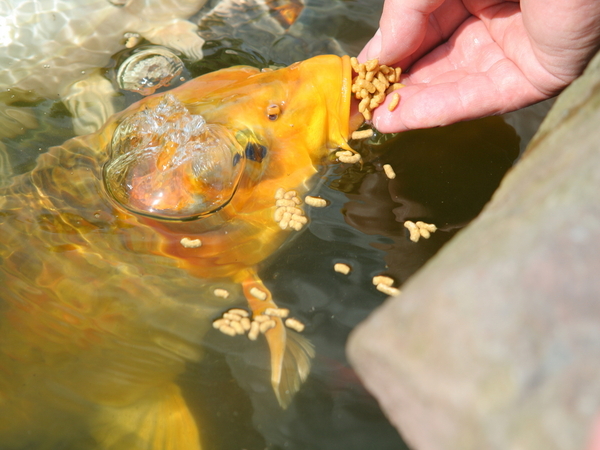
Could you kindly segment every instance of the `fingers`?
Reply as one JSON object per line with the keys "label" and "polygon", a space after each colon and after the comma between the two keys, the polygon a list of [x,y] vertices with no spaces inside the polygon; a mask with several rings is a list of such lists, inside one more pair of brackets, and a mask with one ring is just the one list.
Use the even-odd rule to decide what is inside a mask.
{"label": "fingers", "polygon": [[381,64],[398,65],[404,69],[408,69],[412,63],[441,43],[447,40],[458,27],[469,17],[470,13],[465,7],[462,0],[386,0],[380,23],[380,27],[374,36],[359,55],[359,60],[363,62],[369,59],[379,58]]}
{"label": "fingers", "polygon": [[453,74],[448,74],[445,81],[435,84],[414,84],[398,90],[400,102],[394,111],[390,112],[388,106],[392,95],[387,96],[385,103],[374,111],[373,124],[380,131],[386,133],[448,125],[457,122],[515,110],[547,98],[532,85],[509,60],[502,60],[489,71],[484,73],[470,73],[458,71]]}
{"label": "fingers", "polygon": [[366,59],[379,58],[381,64],[392,64],[413,52],[419,47],[425,37],[429,14],[441,5],[444,0],[385,0],[379,31],[364,48],[359,57]]}

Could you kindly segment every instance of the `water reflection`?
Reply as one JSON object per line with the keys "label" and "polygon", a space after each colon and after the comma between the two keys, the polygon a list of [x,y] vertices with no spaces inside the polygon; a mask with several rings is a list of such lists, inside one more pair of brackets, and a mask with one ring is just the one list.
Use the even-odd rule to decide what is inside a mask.
{"label": "water reflection", "polygon": [[[343,351],[349,331],[386,298],[371,285],[372,276],[388,272],[401,284],[463,226],[479,212],[518,153],[518,135],[498,117],[435,130],[416,131],[359,144],[365,165],[336,167],[318,179],[312,191],[332,201],[329,207],[312,211],[310,227],[260,266],[260,275],[280,306],[290,308],[308,326],[304,334],[315,346],[316,354],[310,376],[288,409],[282,411],[271,389],[267,343],[232,339],[210,328],[210,321],[231,305],[242,305],[239,285],[200,281],[175,264],[134,252],[118,264],[106,256],[131,243],[120,234],[108,239],[102,228],[78,237],[98,243],[100,251],[84,255],[70,239],[58,240],[56,230],[69,228],[62,220],[52,220],[44,202],[7,208],[5,198],[0,201],[16,224],[0,237],[0,301],[0,449],[77,449],[196,448],[198,442],[211,449],[297,449],[392,450],[406,447],[349,368]],[[245,21],[233,22],[233,8],[218,24],[199,28],[206,34],[205,58],[195,64],[185,60],[184,79],[234,64],[280,65],[323,52],[356,52],[377,25],[381,2],[307,0],[293,24],[270,23],[270,28],[260,28],[251,13],[259,2],[226,2],[247,7]],[[39,155],[73,137],[70,114],[64,106],[49,99],[24,97],[10,109],[32,119],[23,130],[2,137],[9,150],[12,173],[29,173]],[[421,219],[438,224],[441,229],[428,240],[409,242],[401,222],[406,219]],[[127,48],[108,65],[106,74],[115,78],[119,62],[135,51]],[[118,109],[138,99],[139,95],[122,91],[116,100]],[[83,219],[108,225],[111,218],[102,209]],[[332,271],[335,262],[346,262],[354,268],[348,277]],[[227,287],[233,295],[226,301],[212,296],[213,287]],[[398,174],[395,180],[387,180],[380,167],[389,162]],[[87,166],[60,175],[84,181]],[[151,236],[141,231],[135,238],[136,246],[150,245]],[[41,238],[55,241],[50,252],[38,252]],[[139,431],[151,429],[149,444],[139,441]],[[41,222],[43,231],[37,236],[28,231]],[[36,219],[28,207],[40,212]],[[77,207],[68,220],[76,220]]]}

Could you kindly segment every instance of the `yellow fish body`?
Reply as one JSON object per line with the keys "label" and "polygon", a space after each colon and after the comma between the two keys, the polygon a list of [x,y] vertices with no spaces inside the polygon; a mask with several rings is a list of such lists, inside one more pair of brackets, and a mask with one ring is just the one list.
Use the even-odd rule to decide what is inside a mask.
{"label": "yellow fish body", "polygon": [[[196,344],[210,325],[209,319],[231,302],[213,297],[205,281],[239,283],[255,317],[277,305],[256,274],[256,265],[272,254],[293,233],[274,220],[277,190],[304,195],[320,161],[333,149],[344,146],[357,120],[351,118],[350,97],[351,69],[348,57],[321,56],[279,70],[262,72],[251,67],[235,67],[201,76],[168,93],[150,96],[111,118],[98,133],[70,140],[40,156],[35,170],[21,176],[0,194],[0,282],[4,286],[0,344],[0,413],[4,416],[11,407],[18,412],[0,425],[0,441],[9,444],[22,438],[18,427],[37,417],[36,403],[45,395],[50,406],[65,409],[64,417],[81,417],[82,402],[93,406],[93,418],[85,421],[98,448],[199,449],[198,431],[174,380],[187,360],[200,358]],[[286,329],[278,318],[275,327],[265,333],[271,354],[271,382],[279,402],[285,407],[309,372],[312,347],[303,337]]]}

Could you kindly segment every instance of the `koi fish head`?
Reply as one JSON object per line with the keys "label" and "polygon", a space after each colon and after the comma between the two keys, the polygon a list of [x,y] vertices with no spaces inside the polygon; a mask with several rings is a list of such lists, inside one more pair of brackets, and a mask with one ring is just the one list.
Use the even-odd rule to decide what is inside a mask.
{"label": "koi fish head", "polygon": [[350,131],[350,66],[348,57],[321,56],[277,70],[264,72],[248,67],[236,67],[215,72],[199,77],[166,94],[159,94],[143,100],[117,116],[115,126],[105,128],[103,134],[112,131],[109,160],[104,167],[104,183],[112,198],[132,212],[165,220],[191,220],[212,214],[239,198],[236,211],[243,207],[242,203],[258,195],[256,189],[262,183],[299,174],[294,182],[302,182],[306,175],[305,166],[311,168],[331,149],[345,145]]}

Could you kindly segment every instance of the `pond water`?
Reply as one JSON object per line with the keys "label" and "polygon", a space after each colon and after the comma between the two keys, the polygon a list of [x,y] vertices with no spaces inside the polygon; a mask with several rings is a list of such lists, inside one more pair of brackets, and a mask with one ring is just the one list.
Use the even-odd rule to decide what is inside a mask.
{"label": "pond water", "polygon": [[[0,237],[1,326],[0,349],[0,449],[87,449],[188,448],[186,439],[198,439],[183,418],[181,402],[187,404],[204,449],[390,450],[408,448],[355,375],[345,358],[345,344],[350,331],[386,298],[371,282],[374,275],[387,274],[400,286],[463,227],[480,212],[537,127],[548,104],[502,117],[493,117],[442,128],[386,136],[378,133],[366,141],[350,143],[363,155],[363,165],[330,164],[318,175],[311,192],[329,200],[329,207],[312,210],[309,225],[259,266],[259,275],[280,307],[288,308],[307,326],[303,334],[316,348],[309,376],[286,410],[280,407],[269,384],[270,368],[266,343],[227,336],[211,328],[210,323],[229,307],[245,303],[232,283],[233,300],[225,305],[209,294],[215,283],[194,278],[178,268],[135,253],[119,271],[100,255],[86,257],[94,272],[74,263],[62,268],[61,252],[74,250],[58,225],[45,231],[52,236],[27,236],[28,221],[43,221],[47,211],[23,196],[23,229],[13,226]],[[299,7],[300,1],[210,2],[193,18],[206,40],[202,61],[184,61],[183,80],[240,63],[257,67],[282,66],[320,53],[356,54],[376,28],[383,1],[361,0],[308,0],[292,25],[283,22],[281,6]],[[16,102],[5,98],[12,112],[30,115],[33,126],[2,135],[12,175],[26,174],[36,166],[37,157],[74,136],[70,114],[57,99],[24,96]],[[430,239],[411,242],[403,225],[404,220],[423,220],[439,227]],[[115,55],[103,73],[114,81],[120,63],[136,49],[126,49]],[[121,90],[116,101],[117,111],[141,98],[139,94]],[[135,438],[137,432],[152,436],[153,446],[142,446]],[[334,271],[332,266],[341,261],[353,269],[347,276]],[[382,165],[391,164],[397,178],[387,179]],[[2,208],[0,227],[10,214]]]}

